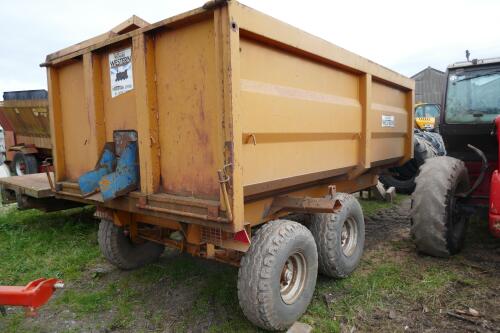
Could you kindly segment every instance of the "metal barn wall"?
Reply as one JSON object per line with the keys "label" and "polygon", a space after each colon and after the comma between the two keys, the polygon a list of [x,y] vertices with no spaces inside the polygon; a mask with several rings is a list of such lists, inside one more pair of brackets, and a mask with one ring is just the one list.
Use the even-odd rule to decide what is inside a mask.
{"label": "metal barn wall", "polygon": [[442,93],[443,95],[446,79],[446,74],[442,72],[431,67],[427,67],[427,68],[412,76],[416,83],[415,88],[415,103],[429,103],[442,104]]}

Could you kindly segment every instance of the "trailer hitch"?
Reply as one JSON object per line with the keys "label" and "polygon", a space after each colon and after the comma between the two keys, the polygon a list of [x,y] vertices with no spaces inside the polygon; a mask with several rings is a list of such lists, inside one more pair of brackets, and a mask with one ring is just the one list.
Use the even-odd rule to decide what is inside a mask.
{"label": "trailer hitch", "polygon": [[471,188],[467,191],[463,193],[457,194],[457,197],[466,198],[470,196],[480,185],[484,179],[486,171],[488,168],[488,161],[485,155],[481,150],[474,146],[468,143],[467,147],[472,150],[481,158],[482,162],[481,168],[480,170],[480,174]]}
{"label": "trailer hitch", "polygon": [[45,304],[50,298],[56,289],[60,289],[64,287],[63,281],[58,279],[52,278],[50,279],[40,278],[29,283],[25,286],[0,286],[0,308],[2,313],[5,314],[4,306],[21,306],[26,308],[26,315],[31,317],[36,316],[36,309]]}

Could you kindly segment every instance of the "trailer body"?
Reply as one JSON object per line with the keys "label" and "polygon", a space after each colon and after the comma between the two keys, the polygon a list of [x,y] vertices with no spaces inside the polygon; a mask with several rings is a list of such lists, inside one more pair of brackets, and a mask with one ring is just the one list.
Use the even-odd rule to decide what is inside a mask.
{"label": "trailer body", "polygon": [[[122,270],[136,268],[159,257],[165,245],[196,255],[240,266],[238,281],[238,295],[243,312],[255,324],[266,329],[285,330],[304,312],[313,295],[318,266],[329,276],[342,277],[352,272],[360,261],[364,242],[364,220],[360,205],[350,193],[376,185],[379,169],[406,163],[413,155],[413,81],[361,57],[233,1],[215,0],[198,9],[152,24],[134,17],[106,33],[48,56],[43,66],[47,67],[55,179],[49,178],[56,198],[97,206],[96,216],[101,219],[98,239],[103,255]],[[291,220],[290,213],[303,213],[309,227]]]}
{"label": "trailer body", "polygon": [[[48,56],[45,65],[48,71],[49,95],[56,189],[60,197],[92,203],[144,222],[168,220],[170,226],[186,223],[233,233],[264,222],[274,217],[265,213],[278,195],[321,197],[328,193],[328,185],[335,184],[339,191],[353,192],[374,185],[378,168],[401,163],[412,157],[413,97],[413,81],[363,58],[237,3],[230,3],[213,9],[202,8],[121,34],[70,48]],[[106,142],[113,142],[113,133],[118,130],[137,131],[140,188],[116,200],[103,202],[98,194],[88,197],[82,195],[77,184],[78,178],[94,167]],[[110,58],[116,52],[130,53],[133,77],[133,89],[114,97]],[[221,171],[228,181],[222,184],[217,173]]]}

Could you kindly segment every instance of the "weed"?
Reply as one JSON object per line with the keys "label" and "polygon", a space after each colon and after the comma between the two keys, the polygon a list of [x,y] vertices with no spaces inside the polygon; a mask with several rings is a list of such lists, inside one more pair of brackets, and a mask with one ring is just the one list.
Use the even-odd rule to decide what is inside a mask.
{"label": "weed", "polygon": [[370,216],[374,214],[378,211],[382,209],[390,208],[398,205],[404,200],[408,198],[408,196],[400,194],[397,194],[393,203],[375,199],[368,199],[360,198],[359,201],[362,207],[365,216]]}

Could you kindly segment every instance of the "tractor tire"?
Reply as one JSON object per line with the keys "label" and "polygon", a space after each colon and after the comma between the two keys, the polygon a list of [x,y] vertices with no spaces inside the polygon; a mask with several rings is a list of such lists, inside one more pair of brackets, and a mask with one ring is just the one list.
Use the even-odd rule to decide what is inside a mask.
{"label": "tractor tire", "polygon": [[463,246],[466,231],[468,216],[457,212],[457,201],[456,194],[465,192],[470,188],[467,170],[463,162],[451,157],[443,156],[429,159],[420,169],[420,173],[416,180],[416,188],[412,196],[411,223],[411,234],[419,252],[438,257],[448,257],[460,251]]}
{"label": "tractor tire", "polygon": [[390,174],[383,174],[379,176],[379,180],[384,186],[386,188],[394,187],[398,193],[405,194],[410,194],[414,191],[415,187],[415,179],[418,169],[415,165],[415,161],[412,159],[400,167],[390,168],[389,170]]}
{"label": "tractor tire", "polygon": [[306,227],[296,222],[285,220],[276,220],[264,224],[255,234],[249,249],[242,258],[238,276],[238,293],[239,303],[245,315],[253,324],[267,330],[284,330],[290,327],[306,310],[313,296],[316,282],[318,266],[316,245],[313,237]]}
{"label": "tractor tire", "polygon": [[343,193],[338,193],[336,197],[342,204],[340,211],[336,213],[322,213],[312,214],[309,227],[315,240],[318,251],[318,263],[320,272],[327,276],[337,278],[343,278],[347,276],[355,270],[359,264],[363,253],[365,237],[365,227],[362,209],[359,203],[355,197],[349,194]]}
{"label": "tractor tire", "polygon": [[386,188],[394,187],[398,193],[407,194],[411,194],[415,189],[415,179],[417,176],[419,171],[419,167],[424,164],[427,159],[446,155],[446,151],[442,137],[438,133],[422,132],[414,132],[414,158],[403,165],[398,167],[389,168],[389,173],[380,175],[379,179]]}
{"label": "tractor tire", "polygon": [[139,244],[134,244],[129,237],[125,235],[123,228],[118,227],[111,221],[102,219],[99,225],[98,236],[98,241],[101,252],[106,259],[112,264],[120,269],[127,270],[135,269],[155,261],[161,256],[164,251],[164,245],[149,241]]}
{"label": "tractor tire", "polygon": [[38,173],[38,162],[35,155],[29,154],[25,154],[21,152],[17,152],[14,156],[13,160],[11,164],[11,170],[14,175],[19,176],[30,174]]}
{"label": "tractor tire", "polygon": [[419,167],[424,164],[427,159],[439,156],[446,156],[446,151],[443,139],[438,133],[426,132],[418,132],[414,134],[414,159],[416,163]]}

